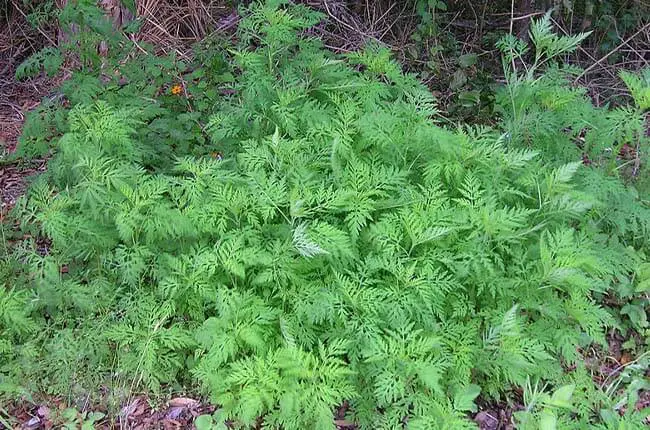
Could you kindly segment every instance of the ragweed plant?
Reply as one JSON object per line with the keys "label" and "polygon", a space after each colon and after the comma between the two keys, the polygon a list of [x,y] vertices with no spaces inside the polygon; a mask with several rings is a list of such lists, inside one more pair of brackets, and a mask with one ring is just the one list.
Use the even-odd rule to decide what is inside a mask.
{"label": "ragweed plant", "polygon": [[[566,407],[572,383],[577,394],[590,387],[565,369],[581,362],[580,349],[591,344],[606,345],[605,331],[618,323],[598,299],[619,290],[623,278],[638,287],[633,275],[645,257],[636,227],[618,231],[607,200],[584,184],[589,171],[579,160],[558,160],[544,144],[527,147],[520,131],[464,126],[449,129],[438,124],[435,99],[413,76],[404,75],[387,51],[374,47],[344,56],[335,55],[303,31],[323,19],[309,8],[271,1],[248,8],[238,30],[238,44],[220,54],[226,65],[201,89],[214,95],[201,110],[190,87],[188,99],[169,96],[168,82],[131,80],[127,87],[104,83],[91,74],[78,74],[68,83],[73,104],[51,141],[55,157],[16,211],[25,225],[52,242],[45,256],[27,245],[17,251],[25,281],[2,289],[0,328],[4,340],[0,373],[5,391],[97,392],[99,386],[156,392],[182,386],[199,388],[220,407],[219,417],[241,427],[333,429],[333,409],[347,401],[349,417],[362,429],[473,428],[469,413],[476,410],[476,399],[508,398],[515,387],[558,387],[529,408],[521,422],[548,422],[555,401],[563,406],[551,415],[561,429],[595,423],[590,405],[576,413]],[[178,69],[180,63],[146,58],[143,63],[155,70]],[[204,79],[194,64],[180,71]],[[520,108],[504,129],[523,120]],[[123,69],[138,74],[143,62]],[[613,187],[625,187],[612,177]]]}

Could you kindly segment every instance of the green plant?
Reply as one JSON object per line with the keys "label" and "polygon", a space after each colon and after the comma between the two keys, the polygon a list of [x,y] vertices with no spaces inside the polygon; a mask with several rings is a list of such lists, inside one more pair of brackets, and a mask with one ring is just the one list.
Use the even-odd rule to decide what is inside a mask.
{"label": "green plant", "polygon": [[[641,155],[649,145],[645,130],[644,106],[647,88],[644,78],[622,71],[621,76],[632,93],[637,106],[621,106],[611,110],[598,109],[592,105],[583,88],[577,88],[569,84],[571,78],[580,72],[578,68],[562,64],[559,60],[560,56],[573,50],[591,33],[584,33],[573,36],[558,36],[552,32],[549,12],[543,18],[531,25],[530,36],[534,50],[532,64],[527,59],[532,48],[522,40],[510,35],[500,40],[499,47],[503,54],[503,66],[507,84],[497,95],[498,110],[504,119],[504,125],[514,142],[522,142],[543,149],[543,153],[559,162],[576,159],[582,155],[587,164],[606,165],[610,174],[617,174],[637,161],[631,161],[623,149],[634,148]],[[633,176],[638,176],[638,165],[633,172]]]}
{"label": "green plant", "polygon": [[[645,131],[646,92],[648,88],[645,70],[640,76],[627,72],[621,72],[621,77],[627,85],[635,102],[633,106],[622,106],[609,110],[597,109],[590,102],[583,89],[570,86],[570,80],[578,70],[553,63],[559,54],[573,50],[587,34],[570,37],[553,36],[548,13],[543,19],[531,27],[531,38],[535,51],[533,64],[528,64],[525,58],[530,49],[523,41],[510,37],[504,39],[500,46],[504,54],[504,69],[509,83],[497,96],[497,102],[504,119],[504,125],[512,144],[541,148],[546,160],[552,163],[564,163],[580,159],[589,169],[584,169],[578,180],[580,188],[594,199],[592,210],[597,229],[608,235],[608,247],[633,247],[643,251],[640,258],[646,259],[650,229],[650,205],[640,197],[648,192],[647,184],[640,180],[644,175],[639,172],[647,162],[647,154],[650,143]],[[643,263],[632,273],[619,273],[617,287],[612,293],[618,302],[619,310],[613,312],[619,320],[619,327],[624,333],[630,327],[644,335],[648,331],[645,310],[649,299],[644,286]]]}
{"label": "green plant", "polygon": [[51,76],[55,74],[63,63],[63,59],[59,50],[52,47],[48,47],[43,49],[31,56],[24,62],[20,64],[16,71],[15,75],[18,80],[29,76],[35,76],[43,68],[47,74]]}
{"label": "green plant", "polygon": [[457,11],[448,10],[448,2],[424,0],[417,0],[414,7],[418,22],[411,35],[412,42],[405,47],[405,62],[409,69],[418,73],[419,77],[432,89],[433,93],[439,95],[439,101],[444,108],[443,115],[456,121],[489,124],[493,117],[492,107],[495,82],[484,63],[479,61],[479,56],[460,42],[450,29],[454,21],[463,11],[462,7]]}
{"label": "green plant", "polygon": [[412,61],[416,63],[415,69],[419,72],[423,79],[438,75],[441,71],[441,57],[445,54],[450,54],[455,43],[448,33],[440,31],[440,24],[441,18],[440,13],[445,11],[447,7],[446,2],[435,0],[416,0],[414,3],[414,8],[418,21],[417,26],[413,30],[410,37],[413,43],[407,46],[408,60]]}
{"label": "green plant", "polygon": [[[228,418],[234,427],[247,428],[261,423],[270,429],[334,428],[333,409],[347,400],[350,417],[363,429],[473,428],[467,413],[476,410],[476,398],[507,398],[513,387],[569,385],[564,365],[580,363],[580,347],[606,343],[605,330],[617,321],[597,300],[618,290],[622,278],[632,276],[644,260],[646,210],[627,195],[625,208],[612,207],[601,194],[627,188],[616,179],[594,172],[609,189],[591,191],[583,179],[592,172],[580,162],[554,153],[541,134],[539,148],[530,149],[524,136],[530,108],[551,123],[574,124],[564,116],[547,114],[526,90],[543,79],[549,92],[564,90],[553,68],[541,79],[534,73],[509,81],[511,117],[504,116],[504,130],[479,127],[445,128],[435,122],[437,111],[433,97],[413,76],[405,75],[386,50],[375,48],[336,57],[303,32],[323,17],[306,7],[271,1],[246,8],[235,46],[211,54],[213,69],[146,55],[120,65],[122,75],[105,83],[91,62],[62,88],[72,105],[50,138],[55,158],[13,214],[52,243],[44,256],[29,243],[15,251],[24,279],[0,303],[0,331],[9,335],[0,377],[10,385],[33,391],[65,392],[73,398],[104,385],[116,389],[153,391],[195,383],[221,408],[217,417],[199,419],[204,428],[218,427]],[[544,21],[536,26],[541,52],[537,65],[579,42],[550,36]],[[568,402],[568,388],[555,388],[555,394],[530,403],[529,413],[549,423],[552,407]],[[587,425],[594,405],[586,399],[577,423]],[[570,421],[564,409],[552,411],[558,422]],[[639,225],[616,227],[619,221],[639,218]],[[594,389],[582,380],[575,391]],[[521,43],[509,39],[506,46],[520,49]],[[172,83],[185,89],[170,96]]]}
{"label": "green plant", "polygon": [[419,20],[417,28],[412,37],[416,41],[422,41],[429,38],[438,36],[438,30],[437,13],[447,11],[447,5],[445,1],[437,0],[417,0],[415,3],[415,10]]}
{"label": "green plant", "polygon": [[194,424],[197,430],[227,430],[228,427],[226,426],[224,417],[220,410],[211,415],[200,415],[194,420]]}
{"label": "green plant", "polygon": [[629,89],[637,107],[642,111],[647,111],[650,107],[650,68],[645,68],[639,76],[626,71],[621,71],[620,76]]}
{"label": "green plant", "polygon": [[560,387],[550,395],[546,393],[536,385],[532,388],[530,383],[527,382],[524,393],[524,398],[525,410],[514,413],[520,418],[518,428],[526,429],[527,428],[545,430],[555,430],[557,427],[557,415],[556,411],[559,409],[572,410],[571,399],[576,385],[567,385]]}
{"label": "green plant", "polygon": [[84,430],[95,430],[95,426],[96,422],[101,420],[104,418],[105,414],[98,412],[89,412],[79,413],[75,408],[67,408],[60,412],[61,429],[70,430],[75,430],[79,429]]}

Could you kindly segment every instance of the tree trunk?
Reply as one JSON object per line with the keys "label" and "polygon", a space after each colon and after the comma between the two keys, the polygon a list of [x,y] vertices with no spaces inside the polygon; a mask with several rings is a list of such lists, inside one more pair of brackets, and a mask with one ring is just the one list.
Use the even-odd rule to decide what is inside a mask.
{"label": "tree trunk", "polygon": [[585,0],[585,10],[583,19],[581,25],[581,31],[585,31],[589,29],[592,25],[594,12],[594,4],[593,0]]}

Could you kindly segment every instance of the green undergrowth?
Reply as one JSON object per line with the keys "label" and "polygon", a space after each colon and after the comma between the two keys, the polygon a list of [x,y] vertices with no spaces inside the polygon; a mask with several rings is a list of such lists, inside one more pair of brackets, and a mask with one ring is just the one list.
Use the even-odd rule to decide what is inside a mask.
{"label": "green undergrowth", "polygon": [[[222,428],[225,418],[237,429],[263,423],[265,429],[334,429],[333,410],[346,402],[348,417],[362,429],[470,429],[477,404],[498,401],[524,406],[514,415],[519,428],[641,428],[647,412],[634,409],[640,391],[647,389],[647,294],[650,289],[648,184],[643,182],[648,144],[643,128],[645,78],[627,74],[638,100],[628,107],[609,110],[592,107],[583,89],[569,85],[573,71],[554,59],[577,46],[581,38],[559,38],[552,33],[547,16],[532,27],[532,47],[510,37],[501,42],[508,84],[497,95],[500,127],[444,126],[432,95],[378,46],[344,56],[334,55],[303,31],[323,18],[307,8],[270,1],[243,11],[236,44],[210,40],[197,47],[195,62],[144,54],[124,37],[110,36],[111,56],[98,57],[90,46],[107,35],[83,20],[92,15],[68,13],[66,18],[90,29],[82,32],[80,68],[61,88],[68,107],[54,100],[40,108],[27,122],[18,157],[52,151],[48,171],[39,177],[12,213],[20,231],[3,226],[4,255],[0,275],[0,392],[5,399],[44,394],[116,408],[134,393],[202,392],[221,408],[203,428]],[[583,351],[607,348],[606,332],[617,329],[636,358],[626,371],[601,385],[594,384]],[[641,155],[632,162],[620,154],[625,144]]]}

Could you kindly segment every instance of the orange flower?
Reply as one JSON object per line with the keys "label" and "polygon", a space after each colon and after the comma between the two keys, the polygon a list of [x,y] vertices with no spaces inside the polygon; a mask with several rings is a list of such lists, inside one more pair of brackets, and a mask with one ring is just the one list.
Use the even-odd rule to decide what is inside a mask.
{"label": "orange flower", "polygon": [[177,84],[173,86],[172,85],[171,92],[174,95],[178,95],[182,93],[182,86],[178,84]]}

